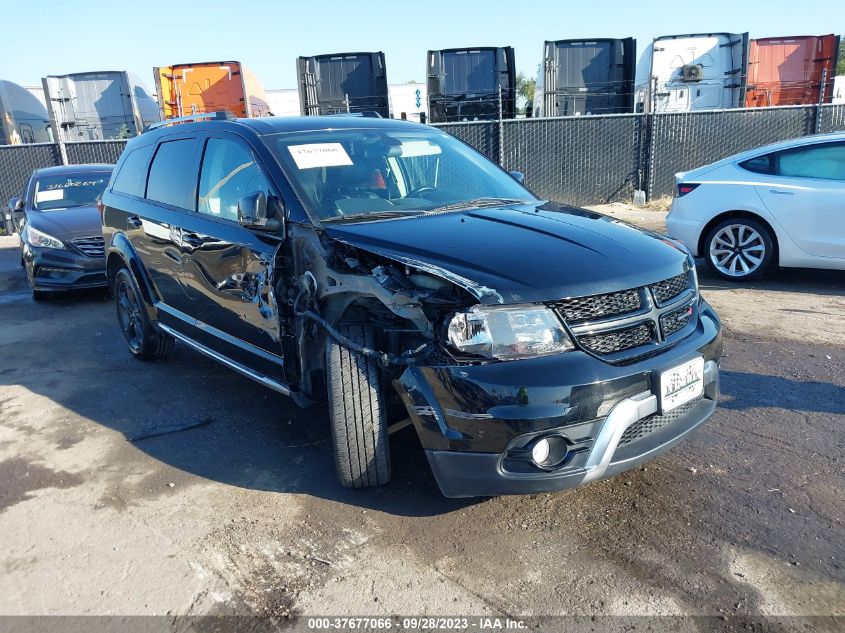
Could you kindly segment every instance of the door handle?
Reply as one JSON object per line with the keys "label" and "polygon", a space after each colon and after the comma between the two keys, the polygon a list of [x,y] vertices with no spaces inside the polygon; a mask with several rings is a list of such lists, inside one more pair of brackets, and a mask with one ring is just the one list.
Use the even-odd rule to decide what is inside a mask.
{"label": "door handle", "polygon": [[142,223],[141,219],[137,216],[131,216],[127,218],[127,224],[132,226],[136,228],[140,228],[142,227]]}
{"label": "door handle", "polygon": [[794,192],[774,189],[770,189],[769,192],[773,194],[780,195],[794,195]]}
{"label": "door handle", "polygon": [[182,242],[194,248],[201,247],[204,243],[201,237],[194,233],[186,233],[182,232]]}

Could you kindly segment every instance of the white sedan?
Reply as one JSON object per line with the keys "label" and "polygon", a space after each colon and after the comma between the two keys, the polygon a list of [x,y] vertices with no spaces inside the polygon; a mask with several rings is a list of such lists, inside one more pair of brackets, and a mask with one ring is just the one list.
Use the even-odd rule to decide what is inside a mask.
{"label": "white sedan", "polygon": [[770,266],[845,269],[845,132],[798,138],[748,151],[691,171],[676,174],[673,203],[666,221],[669,234],[684,243],[694,255],[702,257],[716,274],[731,281],[759,278]]}

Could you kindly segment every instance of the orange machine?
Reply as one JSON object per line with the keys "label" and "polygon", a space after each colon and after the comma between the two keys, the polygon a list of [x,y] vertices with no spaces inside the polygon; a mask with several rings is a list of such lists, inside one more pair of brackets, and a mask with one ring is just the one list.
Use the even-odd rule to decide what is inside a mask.
{"label": "orange machine", "polygon": [[[800,36],[756,39],[751,41],[748,62],[746,103],[747,107],[811,104],[818,103],[821,93],[823,102],[829,103],[832,97],[834,77],[840,37],[833,35],[820,36]],[[825,74],[825,86],[820,85]]]}
{"label": "orange machine", "polygon": [[259,117],[271,115],[263,87],[252,72],[239,61],[182,64],[154,68],[154,73],[162,119],[167,119],[201,113],[228,110],[238,117]]}

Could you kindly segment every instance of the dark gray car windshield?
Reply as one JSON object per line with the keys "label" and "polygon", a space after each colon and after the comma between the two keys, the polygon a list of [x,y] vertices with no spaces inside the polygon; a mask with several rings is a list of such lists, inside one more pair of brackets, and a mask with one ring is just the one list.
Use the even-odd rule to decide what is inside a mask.
{"label": "dark gray car windshield", "polygon": [[435,130],[401,130],[353,129],[279,134],[268,137],[268,145],[273,149],[312,218],[324,221],[340,220],[350,216],[366,220],[369,213],[373,219],[405,215],[414,215],[448,206],[455,207],[483,199],[500,199],[506,204],[537,199],[509,175],[480,154],[449,135]]}
{"label": "dark gray car windshield", "polygon": [[111,172],[88,172],[86,173],[57,175],[40,177],[36,180],[33,196],[33,208],[40,211],[94,205],[100,198],[111,176]]}

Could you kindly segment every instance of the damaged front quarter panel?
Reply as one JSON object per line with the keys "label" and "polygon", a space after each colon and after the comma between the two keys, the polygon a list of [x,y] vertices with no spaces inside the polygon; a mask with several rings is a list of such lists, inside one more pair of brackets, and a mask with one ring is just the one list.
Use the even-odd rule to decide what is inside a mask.
{"label": "damaged front quarter panel", "polygon": [[[333,326],[347,319],[367,321],[377,326],[386,340],[391,333],[394,339],[384,341],[385,347],[377,351],[394,358],[418,348],[423,343],[436,344],[437,334],[445,314],[478,302],[478,288],[473,292],[466,287],[470,282],[455,277],[437,268],[381,255],[334,239],[310,227],[291,224],[287,239],[290,258],[287,263],[290,287],[286,289],[288,301],[293,313],[295,345],[300,364],[298,379],[305,393],[316,394],[320,390],[314,380],[314,371],[322,368],[326,330],[318,321]],[[307,302],[319,319],[308,319],[303,304]],[[492,294],[481,292],[489,301]]]}

